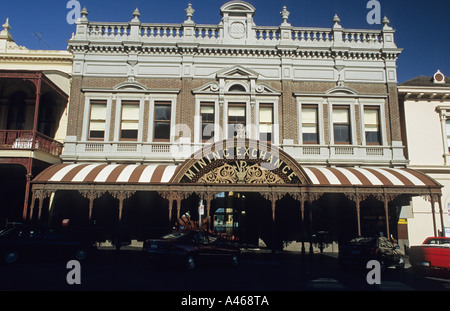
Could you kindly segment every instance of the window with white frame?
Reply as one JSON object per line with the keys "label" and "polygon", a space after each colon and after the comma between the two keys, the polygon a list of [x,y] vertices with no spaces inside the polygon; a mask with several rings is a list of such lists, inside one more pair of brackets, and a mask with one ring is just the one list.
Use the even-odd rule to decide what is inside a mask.
{"label": "window with white frame", "polygon": [[171,132],[171,112],[172,108],[171,106],[171,102],[159,101],[154,103],[154,122],[153,135],[154,141],[166,142],[170,142]]}
{"label": "window with white frame", "polygon": [[228,105],[228,138],[246,138],[245,130],[246,132],[246,105],[244,104],[233,103]]}
{"label": "window with white frame", "polygon": [[318,121],[318,107],[311,105],[302,105],[301,118],[302,139],[304,144],[319,144]]}
{"label": "window with white frame", "polygon": [[259,109],[259,137],[260,141],[273,142],[273,125],[274,121],[273,112],[273,104],[260,104]]}
{"label": "window with white frame", "polygon": [[446,119],[446,135],[448,151],[450,154],[450,119]]}
{"label": "window with white frame", "polygon": [[380,115],[378,107],[364,107],[364,122],[365,134],[366,144],[382,145],[381,144],[380,121]]}
{"label": "window with white frame", "polygon": [[214,133],[215,113],[215,109],[214,102],[201,102],[200,106],[201,122],[201,128],[200,126],[201,134],[201,138],[202,142],[208,141],[209,140],[214,137]]}
{"label": "window with white frame", "polygon": [[140,108],[139,101],[122,101],[121,112],[120,135],[120,140],[129,140],[134,141],[138,139],[139,118],[139,114]]}
{"label": "window with white frame", "polygon": [[339,144],[350,144],[352,139],[351,134],[350,112],[350,108],[345,106],[334,106],[333,109],[333,125],[334,143]]}
{"label": "window with white frame", "polygon": [[89,121],[88,140],[102,140],[105,138],[106,122],[106,118],[107,100],[90,100],[90,112]]}

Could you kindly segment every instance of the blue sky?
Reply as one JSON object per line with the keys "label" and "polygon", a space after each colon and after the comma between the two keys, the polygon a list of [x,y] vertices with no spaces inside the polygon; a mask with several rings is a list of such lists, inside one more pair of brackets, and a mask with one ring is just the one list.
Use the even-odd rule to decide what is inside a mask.
{"label": "blue sky", "polygon": [[[450,0],[379,0],[381,7],[381,15],[389,17],[391,26],[396,30],[396,45],[404,50],[398,61],[398,79],[400,83],[421,75],[432,76],[439,68],[445,75],[450,76],[450,63],[448,59],[450,48],[450,24],[447,19],[450,12]],[[31,49],[67,49],[67,41],[75,30],[75,25],[67,24],[66,17],[70,10],[66,8],[68,0],[42,0],[38,1],[12,0],[2,0],[0,15],[0,24],[4,23],[8,16],[10,20],[11,32],[16,43]],[[366,17],[370,10],[366,8],[368,0],[247,0],[256,7],[255,23],[260,26],[275,26],[281,23],[280,11],[284,5],[290,12],[289,22],[296,27],[331,27],[334,14],[339,14],[343,28],[381,29],[382,25],[368,25]],[[134,9],[138,7],[141,13],[140,21],[150,23],[182,23],[186,18],[184,11],[190,1],[195,11],[193,19],[197,24],[218,24],[221,18],[220,7],[228,1],[208,0],[131,0],[127,1],[109,0],[79,0],[81,7],[86,6],[89,12],[88,19],[92,21],[125,22],[131,20]],[[43,39],[40,43],[36,34],[40,34]]]}

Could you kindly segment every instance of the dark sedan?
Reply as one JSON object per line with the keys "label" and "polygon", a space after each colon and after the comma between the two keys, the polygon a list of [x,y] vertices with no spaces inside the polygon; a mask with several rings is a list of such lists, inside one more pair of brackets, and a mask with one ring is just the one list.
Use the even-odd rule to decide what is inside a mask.
{"label": "dark sedan", "polygon": [[143,245],[143,252],[152,261],[176,262],[180,263],[186,268],[191,270],[195,268],[199,262],[224,262],[236,267],[239,263],[240,253],[240,249],[230,244],[218,237],[201,231],[183,231],[179,232],[175,232],[165,235],[158,239],[146,240]]}
{"label": "dark sedan", "polygon": [[400,269],[404,268],[405,264],[404,257],[399,250],[398,246],[395,245],[385,237],[359,237],[353,239],[346,243],[339,245],[339,253],[338,258],[340,266],[350,266],[352,265],[366,268],[367,263],[371,260],[379,260],[382,269],[393,267]]}
{"label": "dark sedan", "polygon": [[3,259],[7,263],[13,263],[17,261],[21,258],[32,258],[36,260],[40,260],[44,258],[57,258],[63,255],[68,259],[84,260],[88,255],[96,249],[95,243],[88,240],[78,238],[56,231],[44,228],[38,228],[23,226],[15,226],[7,229],[0,232],[0,253]]}

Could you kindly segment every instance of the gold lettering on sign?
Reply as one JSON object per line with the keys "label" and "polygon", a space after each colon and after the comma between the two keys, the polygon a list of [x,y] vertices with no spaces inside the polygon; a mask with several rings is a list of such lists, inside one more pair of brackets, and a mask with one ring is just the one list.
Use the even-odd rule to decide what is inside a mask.
{"label": "gold lettering on sign", "polygon": [[[277,155],[267,151],[245,146],[240,147],[232,147],[221,150],[216,150],[196,161],[186,172],[184,176],[191,181],[196,181],[202,183],[255,183],[278,184],[291,181],[295,182],[296,175],[293,169]],[[210,171],[208,171],[208,166],[212,166]],[[218,159],[219,163],[213,164]],[[235,161],[232,161],[234,157]]]}

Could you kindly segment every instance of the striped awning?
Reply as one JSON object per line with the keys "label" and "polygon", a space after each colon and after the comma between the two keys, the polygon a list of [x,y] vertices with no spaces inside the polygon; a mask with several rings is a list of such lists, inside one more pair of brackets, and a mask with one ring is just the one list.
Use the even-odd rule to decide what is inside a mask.
{"label": "striped awning", "polygon": [[[143,185],[148,184],[167,184],[175,173],[178,165],[148,164],[144,165],[140,164],[98,164],[56,164],[46,169],[37,176],[32,182],[34,184],[75,184],[114,184],[118,185],[129,184]],[[302,167],[312,186],[335,187],[357,186],[366,187],[393,187],[414,188],[443,187],[427,175],[412,169],[395,168],[371,168],[341,167]]]}
{"label": "striped awning", "polygon": [[106,183],[110,184],[125,183],[165,183],[169,182],[178,165],[145,165],[123,164],[58,164],[50,167],[45,170],[34,179],[32,183]]}
{"label": "striped awning", "polygon": [[393,187],[397,186],[402,187],[435,187],[440,185],[430,177],[422,173],[412,169],[394,168],[370,168],[316,167],[302,167],[313,185],[328,186],[374,186]]}

